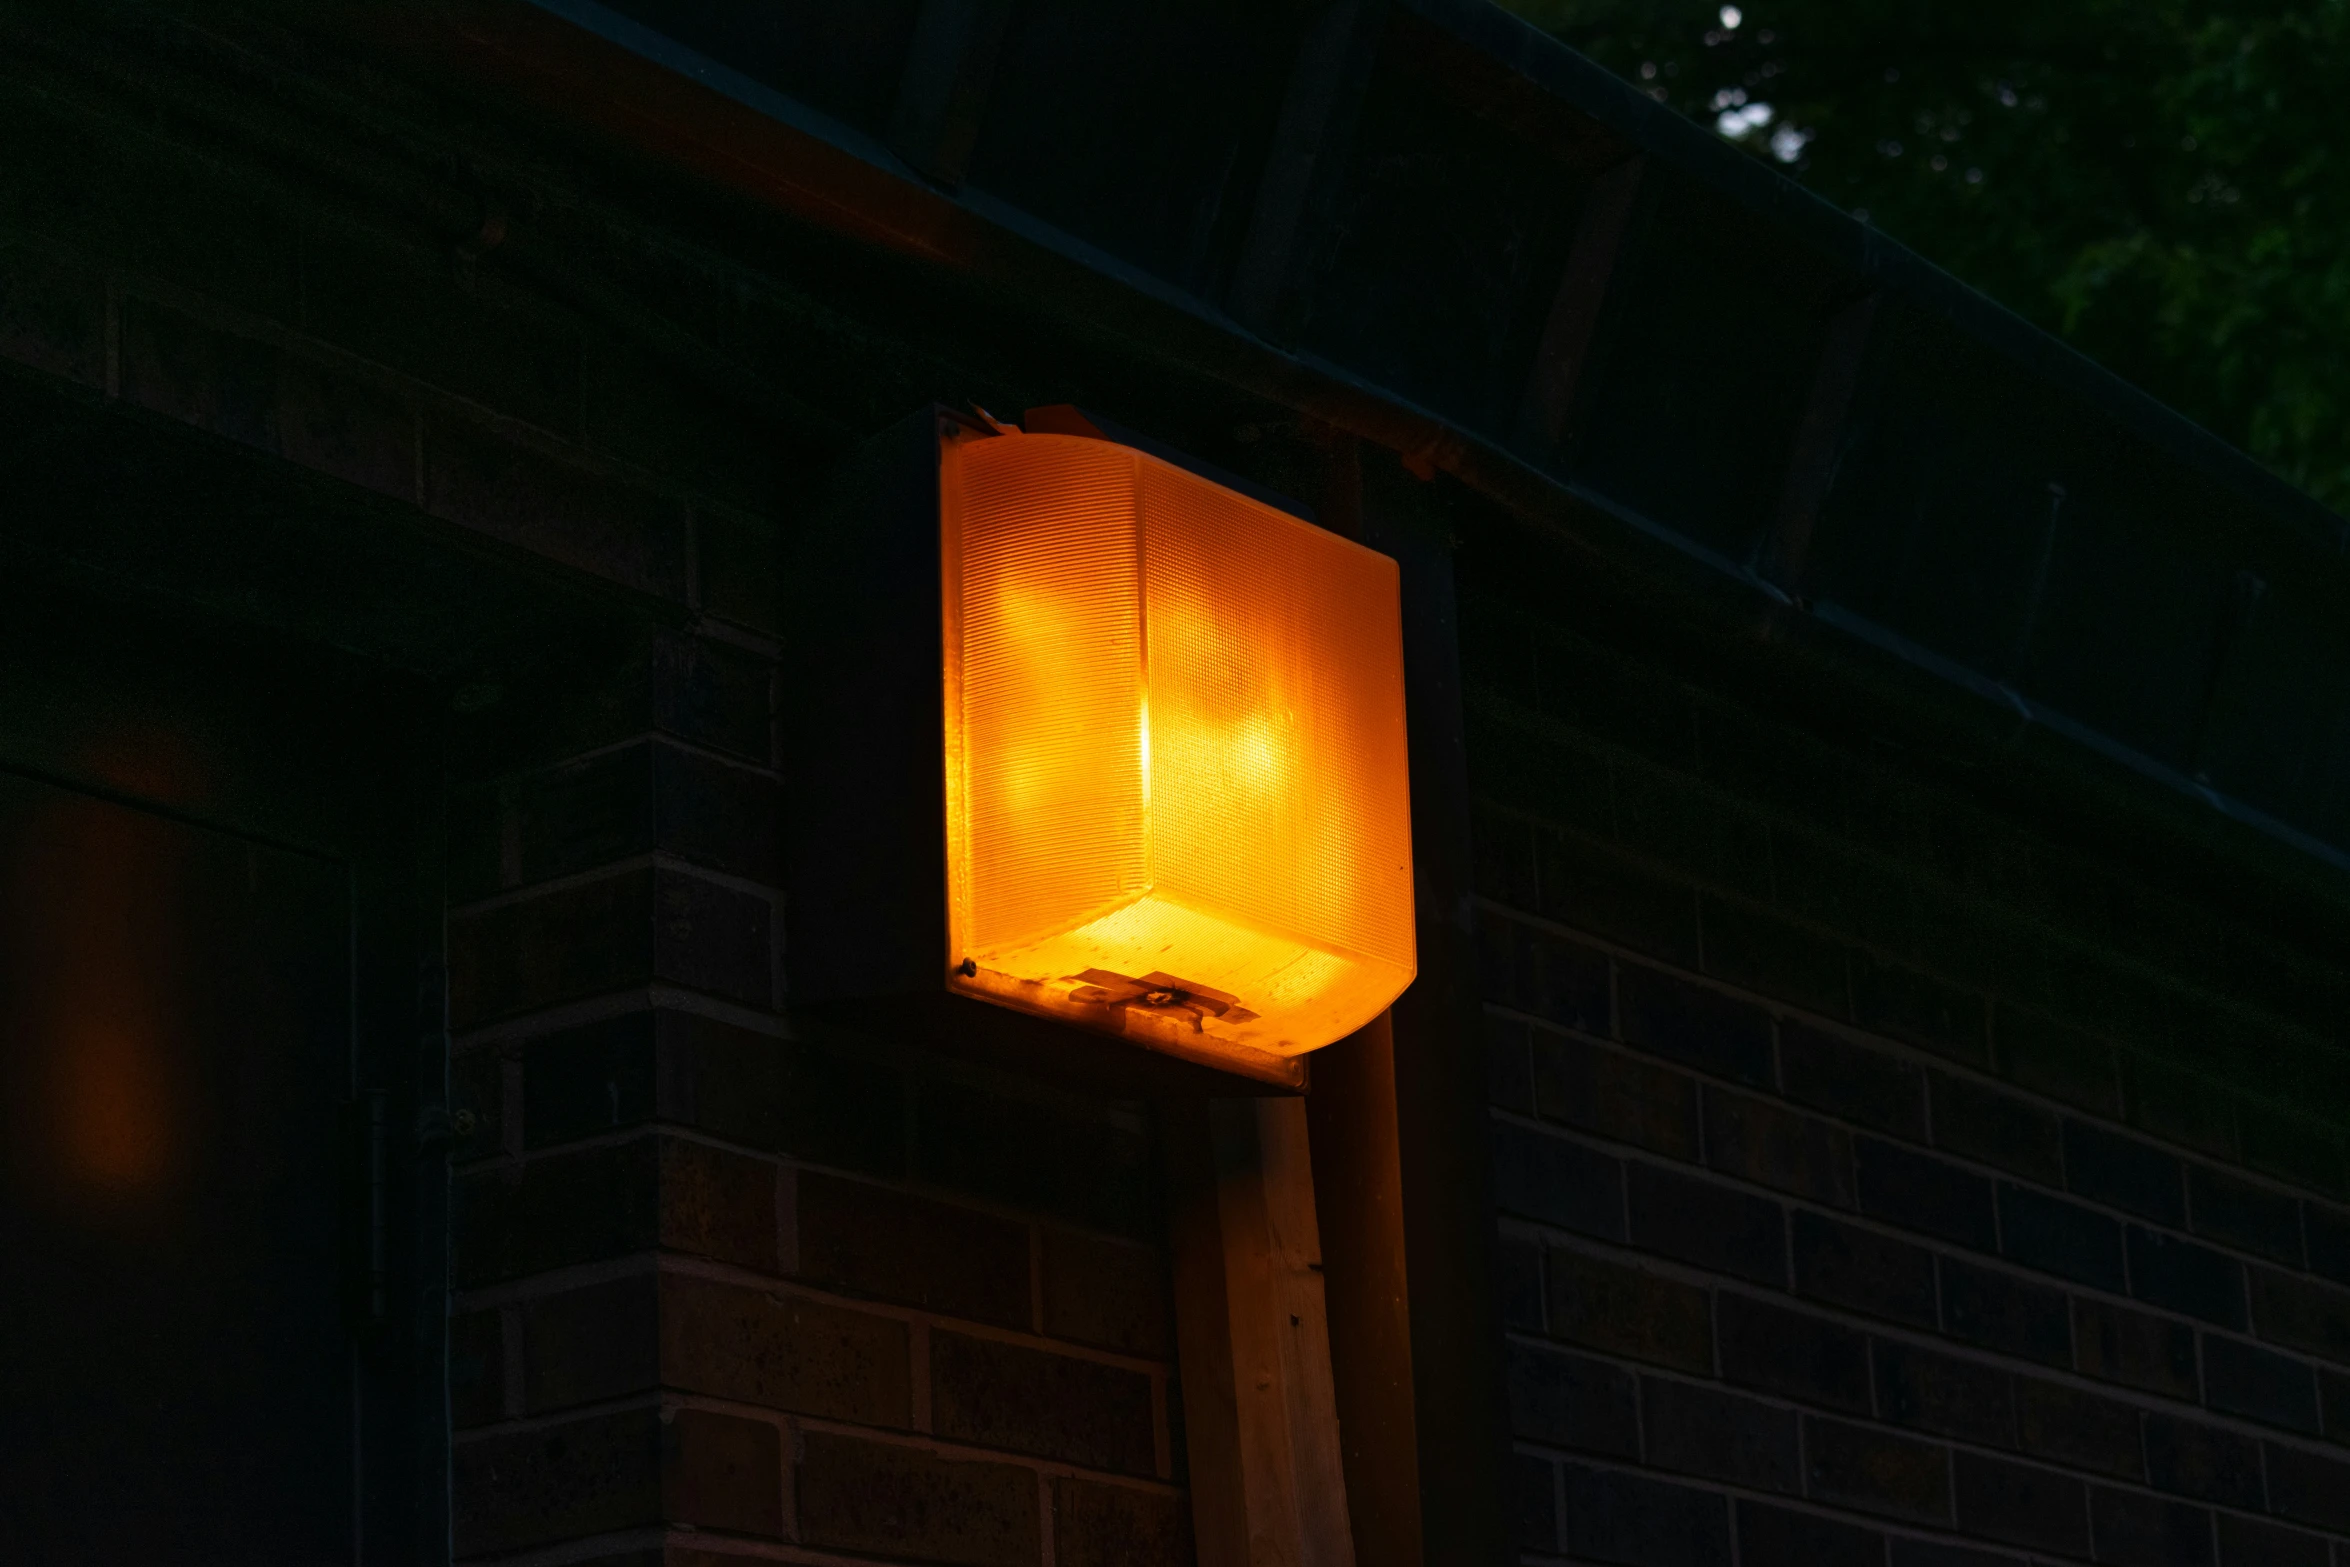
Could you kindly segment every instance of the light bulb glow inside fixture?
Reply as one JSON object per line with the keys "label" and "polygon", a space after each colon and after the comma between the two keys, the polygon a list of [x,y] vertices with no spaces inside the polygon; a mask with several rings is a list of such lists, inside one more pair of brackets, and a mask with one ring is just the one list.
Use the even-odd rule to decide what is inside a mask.
{"label": "light bulb glow inside fixture", "polygon": [[1292,1055],[1334,1042],[1374,1019],[1413,979],[1416,963],[1398,570],[1392,559],[1153,455],[1084,435],[1012,434],[944,441],[940,475],[949,989],[1189,1054],[1230,1050]]}

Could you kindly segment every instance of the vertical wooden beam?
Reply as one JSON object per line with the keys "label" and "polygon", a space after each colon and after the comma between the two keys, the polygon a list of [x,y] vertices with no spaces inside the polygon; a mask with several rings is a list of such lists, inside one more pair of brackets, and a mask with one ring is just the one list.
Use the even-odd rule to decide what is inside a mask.
{"label": "vertical wooden beam", "polygon": [[1838,310],[1828,322],[1806,407],[1791,447],[1787,474],[1770,532],[1763,541],[1756,566],[1763,575],[1799,601],[1806,596],[1810,550],[1820,507],[1833,481],[1842,454],[1848,418],[1861,383],[1881,296],[1872,292]]}
{"label": "vertical wooden beam", "polygon": [[1334,1376],[1356,1545],[1366,1567],[1513,1560],[1500,1483],[1510,1458],[1494,1278],[1496,1240],[1474,924],[1469,806],[1450,539],[1436,492],[1382,456],[1366,474],[1359,442],[1336,440],[1322,507],[1329,525],[1395,557],[1401,563],[1419,975],[1383,1020],[1314,1056],[1309,1108],[1316,1189],[1322,1199]]}
{"label": "vertical wooden beam", "polygon": [[917,17],[890,126],[889,143],[919,174],[950,188],[961,185],[978,135],[1011,5],[1009,0],[924,0]]}
{"label": "vertical wooden beam", "polygon": [[1594,179],[1520,404],[1515,434],[1521,453],[1538,462],[1547,462],[1569,435],[1579,399],[1586,389],[1605,300],[1633,230],[1647,176],[1646,158],[1635,154],[1605,169]]}
{"label": "vertical wooden beam", "polygon": [[1324,1193],[1322,1235],[1335,1392],[1352,1528],[1360,1567],[1417,1567],[1424,1561],[1418,1430],[1414,1392],[1410,1307],[1391,1017],[1384,1014],[1361,1033],[1319,1054],[1307,1107],[1317,1187]]}
{"label": "vertical wooden beam", "polygon": [[1304,1106],[1295,1098],[1260,1098],[1174,1106],[1163,1123],[1169,1164],[1180,1364],[1198,1551],[1203,1567],[1354,1567],[1330,1360],[1315,1195]]}
{"label": "vertical wooden beam", "polygon": [[1386,15],[1385,0],[1325,0],[1307,22],[1256,192],[1250,224],[1229,290],[1228,307],[1236,318],[1265,336],[1286,336],[1297,312],[1299,282],[1317,227],[1345,165],[1361,104],[1369,83]]}

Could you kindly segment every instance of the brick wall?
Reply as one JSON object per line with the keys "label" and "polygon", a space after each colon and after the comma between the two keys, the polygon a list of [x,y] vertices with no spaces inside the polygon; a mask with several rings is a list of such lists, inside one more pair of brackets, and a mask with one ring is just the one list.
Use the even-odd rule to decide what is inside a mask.
{"label": "brick wall", "polygon": [[[135,83],[187,116],[171,140],[150,139],[101,67],[80,74],[73,95],[0,100],[17,158],[0,178],[0,356],[132,417],[184,424],[371,497],[351,526],[387,523],[465,549],[539,560],[557,625],[599,629],[480,672],[434,667],[456,695],[448,799],[447,1016],[455,1170],[449,1389],[457,1556],[696,1562],[731,1554],[1046,1567],[1190,1560],[1161,1203],[1145,1114],[925,1059],[915,1040],[809,1041],[787,1022],[780,946],[777,537],[800,492],[793,465],[840,429],[880,425],[938,393],[919,354],[813,341],[803,295],[565,197],[528,212],[543,166],[502,168],[503,197],[447,186],[445,166],[345,144],[277,99],[216,96],[167,58]],[[357,634],[400,653],[399,627],[319,625],[312,580],[280,583],[275,563],[235,561],[222,580],[232,613],[294,616],[309,635]],[[736,367],[694,357],[682,319],[794,367],[780,417]],[[198,151],[233,121],[275,117],[235,132],[289,150],[279,178]],[[301,184],[300,163],[335,146],[358,187],[331,201]],[[495,644],[500,627],[457,627],[454,643]],[[840,427],[799,393],[842,405]]]}
{"label": "brick wall", "polygon": [[1972,1567],[2081,1560],[2158,1567],[2337,1567],[2350,1562],[2350,1174],[2318,1030],[2342,991],[2338,967],[2131,868],[2033,833],[1867,742],[1832,742],[1582,636],[1536,597],[1561,579],[1479,565],[1470,552],[1463,618],[1477,834],[1518,1539],[1527,1559],[1691,1567]]}
{"label": "brick wall", "polygon": [[1188,1560],[1166,1268],[1148,1124],[1137,1108],[1075,1099],[923,1060],[904,1040],[816,1041],[797,1037],[782,1012],[772,651],[741,626],[708,625],[700,636],[660,632],[572,686],[502,694],[467,720],[451,814],[450,1005],[459,1147],[451,1366],[457,1556],[492,1559],[563,1544],[567,1560],[692,1560],[686,1547],[785,1545],[983,1567]]}

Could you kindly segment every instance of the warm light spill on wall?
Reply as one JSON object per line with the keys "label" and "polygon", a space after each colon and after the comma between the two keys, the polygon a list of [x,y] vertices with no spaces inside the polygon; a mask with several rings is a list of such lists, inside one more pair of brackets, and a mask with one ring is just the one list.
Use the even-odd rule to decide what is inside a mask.
{"label": "warm light spill on wall", "polygon": [[963,992],[1141,1039],[1295,1054],[1333,1042],[1372,1020],[1414,977],[1415,953],[1398,574],[1393,560],[1143,452],[1076,435],[1016,435],[947,441],[942,460],[950,986]]}

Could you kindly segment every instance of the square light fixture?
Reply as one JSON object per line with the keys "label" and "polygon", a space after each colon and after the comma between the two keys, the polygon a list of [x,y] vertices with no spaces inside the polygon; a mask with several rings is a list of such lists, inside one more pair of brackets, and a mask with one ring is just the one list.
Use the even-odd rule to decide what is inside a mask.
{"label": "square light fixture", "polygon": [[1287,1056],[1323,1046],[1368,1023],[1412,981],[1415,953],[1398,571],[1393,559],[1126,444],[1065,434],[1011,434],[945,443],[940,484],[950,989],[1138,1039],[1205,1040]]}
{"label": "square light fixture", "polygon": [[1294,1059],[1367,1025],[1413,980],[1416,958],[1399,580],[1396,563],[1180,456],[1108,438],[1067,409],[1052,433],[1025,433],[937,411],[845,460],[831,496],[803,536],[803,617],[787,964],[794,1006],[923,993],[1029,1014],[1275,1084],[1303,1083]]}

